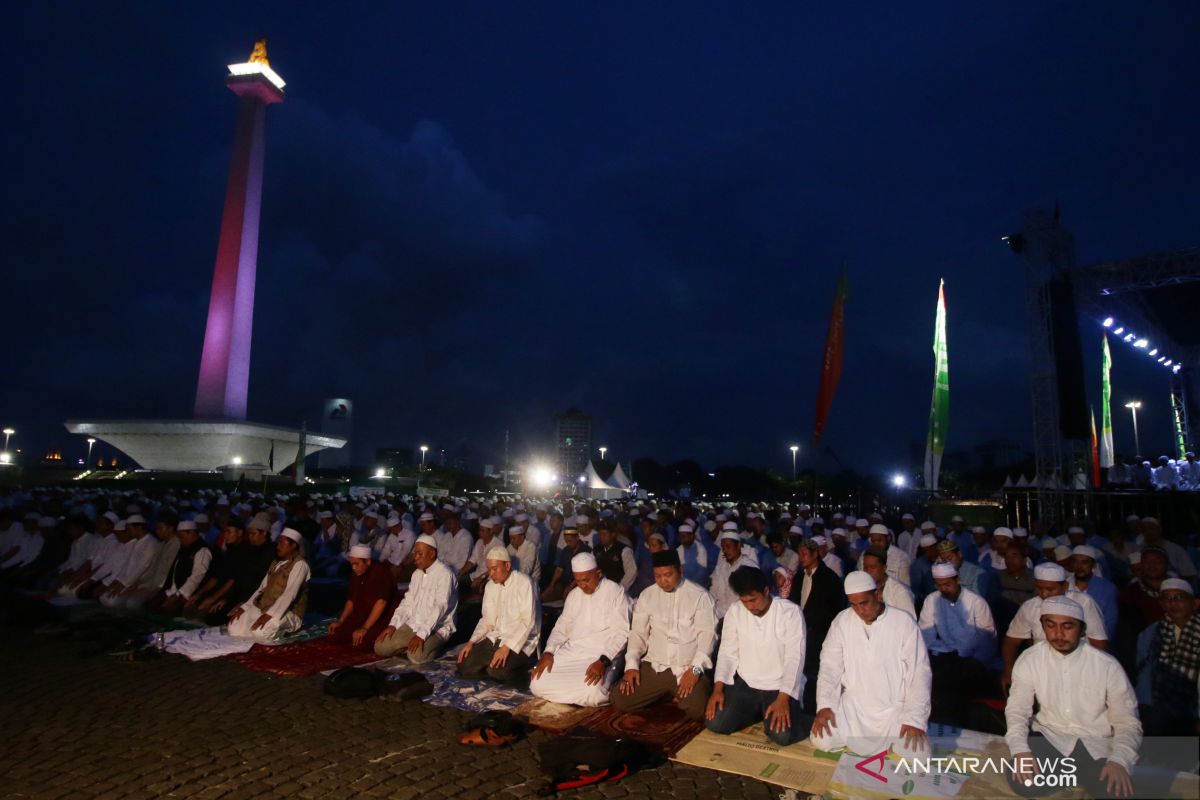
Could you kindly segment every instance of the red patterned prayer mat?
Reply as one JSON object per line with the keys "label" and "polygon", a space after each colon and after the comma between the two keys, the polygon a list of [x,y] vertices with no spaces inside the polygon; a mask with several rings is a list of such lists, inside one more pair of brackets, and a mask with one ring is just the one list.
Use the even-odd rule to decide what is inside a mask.
{"label": "red patterned prayer mat", "polygon": [[283,676],[302,676],[315,674],[321,671],[370,663],[378,658],[372,651],[359,649],[335,643],[323,638],[296,643],[271,646],[256,645],[247,653],[227,656],[230,660],[235,661],[251,669]]}
{"label": "red patterned prayer mat", "polygon": [[702,722],[690,720],[678,707],[668,703],[661,703],[639,712],[623,713],[610,706],[601,708],[581,723],[584,727],[606,736],[632,739],[661,750],[671,757],[703,729]]}

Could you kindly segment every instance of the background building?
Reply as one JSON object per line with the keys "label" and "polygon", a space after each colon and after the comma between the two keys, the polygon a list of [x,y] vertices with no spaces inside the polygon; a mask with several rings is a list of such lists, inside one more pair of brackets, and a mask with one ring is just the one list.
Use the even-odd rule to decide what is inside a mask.
{"label": "background building", "polygon": [[574,480],[583,474],[591,454],[592,428],[592,418],[575,407],[556,417],[555,430],[556,458],[556,467],[561,478]]}

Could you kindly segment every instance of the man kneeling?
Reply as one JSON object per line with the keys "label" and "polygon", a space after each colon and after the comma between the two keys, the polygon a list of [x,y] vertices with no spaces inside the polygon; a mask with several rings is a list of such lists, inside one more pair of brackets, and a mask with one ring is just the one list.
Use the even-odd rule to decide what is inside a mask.
{"label": "man kneeling", "polygon": [[375,652],[382,657],[406,655],[413,664],[425,663],[436,658],[441,648],[454,632],[457,607],[457,574],[438,558],[437,544],[433,535],[421,534],[411,552],[415,566],[408,591],[396,609],[388,627],[384,629],[375,642]]}
{"label": "man kneeling", "polygon": [[618,692],[610,696],[615,709],[626,712],[641,710],[661,701],[671,699],[690,717],[696,720],[703,719],[712,683],[703,673],[712,666],[710,656],[714,645],[716,621],[713,600],[706,590],[691,581],[683,580],[680,558],[677,550],[666,550],[652,554],[654,583],[642,592],[635,605],[626,660],[626,670]]}
{"label": "man kneeling", "polygon": [[801,719],[806,645],[805,622],[800,608],[786,599],[772,598],[767,579],[758,567],[744,566],[734,571],[728,579],[730,587],[740,601],[732,605],[725,615],[712,692],[706,711],[706,727],[715,733],[730,734],[762,719],[767,737],[782,747],[803,738],[805,727]]}
{"label": "man kneeling", "polygon": [[271,564],[257,591],[243,604],[230,613],[229,633],[235,636],[250,637],[260,642],[272,642],[301,628],[307,602],[307,587],[310,571],[301,549],[302,535],[294,529],[284,528],[276,543],[277,560]]}
{"label": "man kneeling", "polygon": [[458,673],[465,678],[478,679],[486,677],[505,684],[522,684],[527,682],[531,659],[536,651],[541,627],[539,596],[529,576],[514,569],[509,551],[498,543],[484,555],[488,581],[484,589],[481,618],[469,640],[458,654]]}

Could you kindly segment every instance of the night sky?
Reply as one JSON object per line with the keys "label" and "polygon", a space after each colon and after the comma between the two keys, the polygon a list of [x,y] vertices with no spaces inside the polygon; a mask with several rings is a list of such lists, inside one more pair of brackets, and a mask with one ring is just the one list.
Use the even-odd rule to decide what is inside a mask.
{"label": "night sky", "polygon": [[[938,277],[947,281],[951,398],[950,451],[1000,436],[1031,446],[1022,265],[999,239],[1018,227],[1022,208],[1059,204],[1083,264],[1200,244],[1200,53],[1197,3],[920,3],[848,9],[811,4],[475,3],[409,4],[188,4],[24,4],[7,20],[3,206],[7,380],[0,415],[28,453],[55,444],[80,457],[87,446],[61,429],[66,418],[187,418],[191,413],[234,123],[235,98],[223,85],[227,64],[246,60],[256,36],[266,35],[272,65],[288,82],[286,103],[270,108],[249,414],[253,420],[316,427],[322,398],[347,395],[356,401],[355,456],[367,464],[376,446],[472,447],[477,462],[493,461],[509,428],[517,456],[550,441],[553,414],[575,405],[592,414],[611,460],[646,456],[791,469],[787,445],[811,436],[819,365],[837,273],[845,262],[850,278],[845,365],[826,439],[846,464],[868,471],[909,468],[910,443],[924,441],[933,375],[932,336]],[[1114,375],[1117,450],[1133,450],[1126,399],[1140,397],[1143,451],[1166,452],[1170,435],[1166,372],[1117,342]],[[1082,322],[1092,402],[1098,402],[1099,327]]]}

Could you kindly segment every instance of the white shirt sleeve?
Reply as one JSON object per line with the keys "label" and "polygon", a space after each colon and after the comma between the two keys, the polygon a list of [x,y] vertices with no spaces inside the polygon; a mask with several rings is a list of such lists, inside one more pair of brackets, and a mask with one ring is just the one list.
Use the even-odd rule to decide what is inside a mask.
{"label": "white shirt sleeve", "polygon": [[1013,669],[1011,686],[1005,709],[1006,726],[1007,730],[1005,737],[1012,757],[1030,752],[1028,739],[1035,692],[1030,655],[1038,651],[1030,650],[1018,657]]}
{"label": "white shirt sleeve", "polygon": [[507,589],[505,600],[499,620],[498,632],[501,645],[508,647],[514,653],[522,653],[529,639],[536,620],[535,606],[537,599],[531,581],[522,580]]}
{"label": "white shirt sleeve", "polygon": [[651,616],[651,607],[658,594],[657,591],[651,590],[642,593],[635,605],[633,610],[625,665],[627,670],[639,670],[641,660],[647,651],[650,632]]}
{"label": "white shirt sleeve", "polygon": [[737,618],[740,606],[734,606],[725,614],[714,677],[714,682],[732,686],[734,682],[740,656],[739,622]]}
{"label": "white shirt sleeve", "polygon": [[845,665],[843,659],[844,641],[843,618],[839,615],[832,624],[821,649],[816,696],[816,710],[839,707]]}
{"label": "white shirt sleeve", "polygon": [[212,558],[211,551],[206,547],[200,549],[193,558],[192,570],[188,578],[178,590],[178,594],[189,600],[206,575],[211,564]]}
{"label": "white shirt sleeve", "polygon": [[784,632],[784,652],[780,690],[798,701],[802,701],[805,678],[803,671],[806,654],[806,629],[802,613],[796,613],[796,623],[786,626]]}
{"label": "white shirt sleeve", "polygon": [[577,595],[581,590],[576,589],[567,594],[562,613],[556,623],[547,641],[543,652],[553,654],[555,650],[570,639],[576,619],[579,613],[580,605]]}

